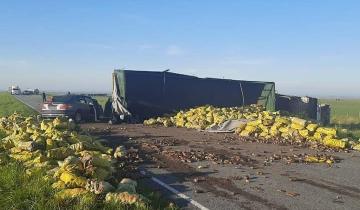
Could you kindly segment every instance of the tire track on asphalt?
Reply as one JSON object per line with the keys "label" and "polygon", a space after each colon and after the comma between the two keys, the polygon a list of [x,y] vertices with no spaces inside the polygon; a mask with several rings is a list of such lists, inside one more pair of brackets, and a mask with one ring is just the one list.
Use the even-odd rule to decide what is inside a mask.
{"label": "tire track on asphalt", "polygon": [[354,187],[343,185],[338,184],[327,180],[321,179],[308,178],[304,176],[292,176],[283,174],[282,176],[287,176],[291,179],[295,180],[296,182],[305,184],[322,189],[326,190],[330,192],[347,196],[351,197],[355,199],[360,199],[360,189]]}

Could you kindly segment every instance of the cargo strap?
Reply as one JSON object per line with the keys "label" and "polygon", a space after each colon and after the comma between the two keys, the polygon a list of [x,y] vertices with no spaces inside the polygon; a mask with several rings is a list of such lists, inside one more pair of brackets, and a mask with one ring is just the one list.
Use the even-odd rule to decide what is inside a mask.
{"label": "cargo strap", "polygon": [[245,106],[245,99],[243,89],[241,82],[239,82],[241,92],[242,96],[242,106]]}

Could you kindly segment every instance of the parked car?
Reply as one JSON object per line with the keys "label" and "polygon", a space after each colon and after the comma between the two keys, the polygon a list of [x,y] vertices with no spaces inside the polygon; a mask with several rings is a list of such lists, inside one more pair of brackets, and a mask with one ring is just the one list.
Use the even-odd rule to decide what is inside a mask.
{"label": "parked car", "polygon": [[39,89],[27,89],[23,91],[22,94],[25,95],[38,95],[40,93]]}
{"label": "parked car", "polygon": [[25,90],[21,93],[24,95],[30,95],[34,94],[32,90],[27,90],[29,89]]}
{"label": "parked car", "polygon": [[60,96],[53,96],[51,100],[44,103],[43,104],[41,112],[42,117],[47,118],[63,117],[71,119],[78,123],[82,121],[96,121],[103,117],[103,108],[99,104],[96,99],[94,99],[88,96],[82,95],[62,95]]}

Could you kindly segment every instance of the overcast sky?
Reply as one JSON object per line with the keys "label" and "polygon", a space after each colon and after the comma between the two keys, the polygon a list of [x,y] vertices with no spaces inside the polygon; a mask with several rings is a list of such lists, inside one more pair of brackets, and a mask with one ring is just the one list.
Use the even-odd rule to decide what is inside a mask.
{"label": "overcast sky", "polygon": [[13,84],[17,84],[22,88],[37,88],[51,90],[102,92],[111,91],[111,74],[114,68],[123,68],[147,70],[165,70],[204,77],[215,77],[245,80],[259,80],[276,82],[278,92],[299,95],[360,97],[360,81],[360,1],[336,0],[232,0],[217,1],[205,0],[139,1],[135,0],[109,1],[47,1],[29,1],[1,0],[0,5],[0,89],[4,89]]}

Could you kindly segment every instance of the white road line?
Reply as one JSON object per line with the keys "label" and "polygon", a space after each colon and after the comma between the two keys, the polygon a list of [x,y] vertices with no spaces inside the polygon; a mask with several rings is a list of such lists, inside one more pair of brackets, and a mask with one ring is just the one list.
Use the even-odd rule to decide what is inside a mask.
{"label": "white road line", "polygon": [[27,106],[31,108],[37,112],[39,112],[38,109],[37,109],[31,105],[25,102],[24,100],[20,99],[20,97],[15,96],[15,98]]}
{"label": "white road line", "polygon": [[[197,207],[202,210],[209,210],[209,209],[205,207],[196,201],[194,200],[182,193],[170,186],[158,179],[154,177],[151,177],[151,180],[166,188],[168,190],[180,197],[188,201],[193,205]],[[146,175],[146,172],[144,171],[140,171],[141,174]]]}

